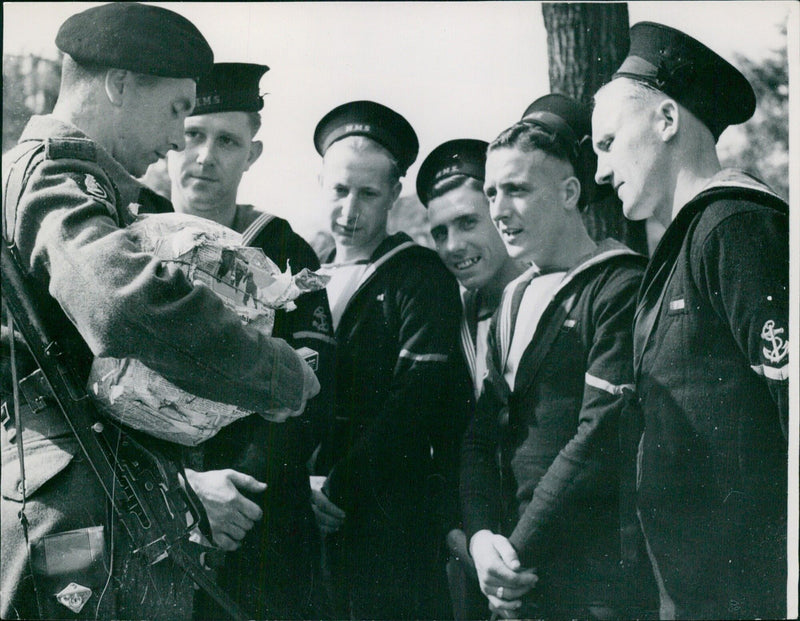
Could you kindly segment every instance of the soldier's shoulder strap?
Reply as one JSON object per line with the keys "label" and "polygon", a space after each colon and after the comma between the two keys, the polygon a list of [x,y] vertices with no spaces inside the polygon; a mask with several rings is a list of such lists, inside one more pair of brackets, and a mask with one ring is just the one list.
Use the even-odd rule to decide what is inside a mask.
{"label": "soldier's shoulder strap", "polygon": [[3,209],[3,236],[9,241],[13,240],[18,205],[24,189],[33,170],[32,162],[45,151],[45,143],[38,141],[27,141],[20,144],[3,157],[2,183],[3,191],[2,203]]}
{"label": "soldier's shoulder strap", "polygon": [[[21,142],[3,157],[3,233],[9,241],[13,240],[17,220],[19,203],[31,176],[39,163],[48,160],[70,159],[98,163],[98,146],[89,138],[67,137],[50,137],[43,140],[26,140]],[[84,188],[90,195],[107,198],[108,189],[99,184],[94,175],[85,175]],[[116,188],[107,178],[105,181],[116,195]]]}
{"label": "soldier's shoulder strap", "polygon": [[97,145],[91,140],[87,138],[69,137],[51,137],[44,140],[45,148],[45,155],[46,159],[54,160],[59,159],[74,159],[93,162],[97,162]]}

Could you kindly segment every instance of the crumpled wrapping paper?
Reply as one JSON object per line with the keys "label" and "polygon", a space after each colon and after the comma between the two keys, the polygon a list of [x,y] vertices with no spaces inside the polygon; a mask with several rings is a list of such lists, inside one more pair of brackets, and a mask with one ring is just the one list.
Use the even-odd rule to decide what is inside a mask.
{"label": "crumpled wrapping paper", "polygon": [[[181,269],[195,286],[207,286],[248,325],[269,336],[274,328],[275,309],[294,310],[294,300],[305,292],[322,289],[329,278],[306,269],[293,276],[288,267],[284,273],[259,248],[241,246],[241,235],[218,223],[190,215],[173,213],[142,216],[127,229],[136,239],[140,248]],[[201,398],[184,391],[136,359],[97,358],[93,362],[87,385],[104,413],[128,426],[166,440],[193,447],[212,437],[224,426],[253,413],[232,405]]]}

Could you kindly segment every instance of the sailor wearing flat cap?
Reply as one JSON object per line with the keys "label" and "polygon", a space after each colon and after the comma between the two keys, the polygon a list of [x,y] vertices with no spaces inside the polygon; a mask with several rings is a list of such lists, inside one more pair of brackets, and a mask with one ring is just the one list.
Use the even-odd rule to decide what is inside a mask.
{"label": "sailor wearing flat cap", "polygon": [[322,269],[332,277],[328,290],[333,313],[337,350],[335,422],[325,433],[314,467],[316,478],[311,498],[319,527],[324,532],[336,618],[430,619],[450,617],[442,552],[445,532],[453,518],[442,514],[455,508],[455,459],[471,393],[469,378],[458,349],[460,305],[457,283],[433,251],[416,245],[405,233],[388,234],[387,215],[401,191],[400,179],[417,156],[417,136],[408,121],[394,110],[373,101],[354,101],[335,108],[319,122],[313,141],[323,160],[321,177],[322,199],[328,210],[336,251]]}
{"label": "sailor wearing flat cap", "polygon": [[747,121],[756,109],[754,91],[739,70],[703,44],[676,29],[644,21],[631,27],[631,51],[611,80],[595,94],[593,141],[598,157],[597,182],[613,185],[628,219],[656,219],[666,230],[650,261],[638,301],[635,326],[636,386],[645,421],[638,462],[638,510],[660,592],[662,618],[786,618],[786,583],[789,292],[788,206],[770,188],[746,173],[721,167],[714,144],[727,126]]}
{"label": "sailor wearing flat cap", "polygon": [[[52,115],[32,117],[16,146],[3,157],[3,236],[28,279],[33,305],[39,305],[48,335],[61,345],[65,363],[83,383],[94,355],[137,358],[181,388],[202,397],[256,411],[284,408],[296,410],[319,389],[313,373],[284,340],[266,338],[243,326],[237,315],[224,307],[210,290],[195,287],[180,273],[139,250],[138,241],[125,230],[137,212],[170,206],[134,179],[170,150],[184,148],[184,120],[195,105],[195,79],[211,70],[214,55],[205,39],[187,19],[167,9],[134,3],[110,3],[73,15],[61,27],[55,41],[64,54],[59,97]],[[131,541],[115,519],[109,519],[106,496],[44,382],[27,381],[27,399],[14,403],[9,378],[3,373],[2,557],[0,561],[0,616],[5,619],[100,618],[189,619],[192,611],[193,583],[169,558],[150,566],[143,554],[132,555]],[[18,357],[19,378],[36,369],[30,359]],[[20,428],[14,428],[15,409],[19,410]],[[154,540],[162,533],[153,525]],[[171,490],[180,482],[166,481]]]}
{"label": "sailor wearing flat cap", "polygon": [[509,256],[489,213],[489,206],[483,191],[487,142],[474,139],[458,139],[448,141],[436,147],[423,162],[417,175],[416,186],[418,197],[427,208],[430,231],[438,254],[445,265],[458,280],[461,287],[463,311],[461,337],[462,352],[469,366],[477,397],[485,372],[486,341],[490,319],[498,305],[505,286],[523,271],[522,266]]}
{"label": "sailor wearing flat cap", "polygon": [[[417,195],[427,210],[430,232],[440,259],[459,281],[462,305],[460,342],[462,354],[470,372],[476,400],[480,392],[485,374],[489,326],[506,285],[523,272],[522,265],[510,257],[490,216],[488,202],[483,191],[487,142],[476,139],[453,139],[438,146],[423,160],[416,178]],[[447,567],[455,619],[481,618],[486,612],[485,600],[474,579],[468,578],[474,573],[466,548],[464,531],[456,528],[446,535],[451,552]]]}
{"label": "sailor wearing flat cap", "polygon": [[530,104],[523,113],[521,120],[533,125],[539,125],[544,128],[552,128],[557,130],[557,135],[562,136],[571,145],[569,149],[569,159],[573,166],[573,170],[581,185],[579,208],[584,211],[590,202],[598,198],[598,188],[593,179],[596,163],[596,159],[591,142],[591,115],[586,106],[567,96],[557,93],[550,93],[539,98]]}
{"label": "sailor wearing flat cap", "polygon": [[[484,186],[491,215],[510,256],[528,265],[525,272],[507,285],[490,327],[485,378],[474,416],[465,435],[461,457],[460,495],[464,528],[486,607],[513,618],[638,618],[637,603],[626,598],[620,551],[618,433],[620,417],[628,404],[632,375],[631,325],[636,294],[646,260],[615,240],[592,241],[581,219],[580,151],[590,130],[591,111],[587,105],[555,93],[533,101],[520,121],[505,130],[488,145]],[[511,484],[499,489],[497,483],[505,471]]]}
{"label": "sailor wearing flat cap", "polygon": [[265,65],[246,63],[216,63],[211,71],[198,84],[195,108],[184,122],[185,150],[170,152],[167,159],[171,186],[170,196],[177,211],[207,218],[234,229],[241,233],[261,214],[250,208],[237,205],[236,199],[242,176],[258,160],[263,150],[263,142],[254,139],[262,123],[260,114],[263,104],[259,83],[269,68]]}
{"label": "sailor wearing flat cap", "polygon": [[[227,551],[217,571],[218,582],[248,613],[259,619],[305,619],[322,617],[323,611],[313,608],[320,589],[320,538],[309,500],[309,480],[306,462],[316,446],[309,428],[325,428],[328,423],[332,394],[334,344],[332,322],[325,289],[300,296],[291,312],[276,310],[272,335],[281,338],[296,349],[306,347],[318,353],[316,373],[321,385],[320,395],[309,402],[302,416],[283,421],[268,421],[259,416],[243,418],[222,429],[218,435],[203,444],[203,467],[186,470],[188,480],[208,510],[215,542]],[[262,142],[255,139],[264,103],[259,84],[268,67],[259,63],[218,62],[198,83],[196,108],[184,122],[186,149],[168,154],[168,167],[172,188],[171,195],[176,211],[211,219],[239,232],[247,245],[259,248],[284,271],[319,270],[320,264],[310,245],[283,219],[236,200],[241,178],[262,153]],[[208,618],[222,618],[226,614],[206,595],[199,592],[196,606]]]}

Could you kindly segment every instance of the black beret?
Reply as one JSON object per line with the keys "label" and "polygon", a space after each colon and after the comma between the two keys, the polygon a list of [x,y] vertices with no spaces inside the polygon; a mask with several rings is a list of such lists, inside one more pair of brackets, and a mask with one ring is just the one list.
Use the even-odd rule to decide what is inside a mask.
{"label": "black beret", "polygon": [[388,150],[397,160],[401,175],[404,175],[417,156],[419,147],[417,136],[409,122],[402,116],[388,107],[375,102],[362,100],[350,102],[337,107],[325,115],[317,125],[314,134],[314,144],[319,154],[323,156],[331,144],[347,136],[358,135],[369,137]]}
{"label": "black beret", "polygon": [[215,63],[211,72],[201,78],[197,86],[196,105],[192,114],[198,115],[216,112],[231,111],[254,112],[260,111],[263,106],[263,99],[260,94],[259,87],[260,78],[270,69],[265,65],[246,63]]}
{"label": "black beret", "polygon": [[427,207],[430,199],[432,189],[442,180],[457,175],[463,175],[471,177],[483,182],[485,178],[485,166],[488,143],[484,141],[475,139],[458,139],[448,141],[436,147],[426,158],[421,165],[416,180],[416,191],[421,202]]}
{"label": "black beret", "polygon": [[755,111],[756,99],[751,85],[739,70],[703,44],[682,32],[660,24],[649,22],[639,22],[630,29],[630,49],[628,55],[612,78],[625,77],[644,82],[672,97],[689,110],[709,128],[716,140],[728,125],[741,123],[749,119]]}
{"label": "black beret", "polygon": [[128,2],[115,2],[91,8],[71,16],[61,26],[55,40],[56,46],[80,64],[129,70],[138,73],[162,77],[197,79],[211,69],[213,62],[213,53],[208,43],[196,27],[188,20],[175,12],[155,6]]}

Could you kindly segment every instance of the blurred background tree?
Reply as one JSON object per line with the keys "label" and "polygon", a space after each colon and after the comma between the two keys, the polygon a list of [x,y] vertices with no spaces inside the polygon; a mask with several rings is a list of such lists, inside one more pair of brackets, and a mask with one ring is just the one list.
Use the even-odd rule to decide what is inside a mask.
{"label": "blurred background tree", "polygon": [[58,95],[61,71],[61,62],[32,55],[17,55],[3,54],[3,123],[2,152],[6,151],[16,143],[28,119],[35,114],[45,114],[52,111]]}
{"label": "blurred background tree", "polygon": [[547,34],[549,79],[551,91],[564,94],[589,104],[594,94],[611,76],[624,59],[629,48],[629,23],[627,3],[544,3],[541,8]]}
{"label": "blurred background tree", "polygon": [[417,243],[433,248],[434,244],[429,229],[427,210],[415,194],[405,196],[401,196],[389,213],[387,224],[387,230],[391,233],[403,231],[410,235]]}
{"label": "blurred background tree", "polygon": [[[608,81],[624,59],[629,48],[629,20],[627,3],[543,3],[542,12],[547,35],[549,78],[551,92],[562,94],[591,105],[594,93]],[[617,239],[637,251],[647,255],[648,247],[644,221],[633,222],[626,219],[622,212],[621,203],[610,186],[596,186],[588,175],[582,182],[583,190],[588,196],[588,204],[582,215],[589,234],[597,241],[610,237]]]}
{"label": "blurred background tree", "polygon": [[756,94],[757,106],[754,116],[746,123],[727,130],[733,134],[731,138],[732,145],[722,150],[721,159],[725,165],[744,169],[759,177],[781,196],[788,201],[789,185],[788,173],[789,153],[789,110],[788,61],[786,31],[784,27],[773,51],[765,58],[757,62],[737,54],[735,60],[736,66],[741,69],[752,85]]}

